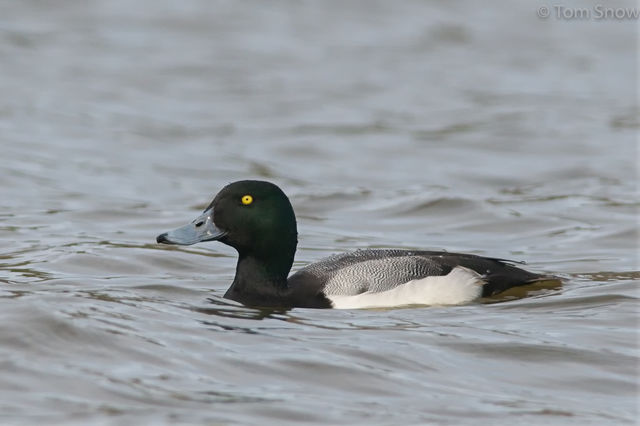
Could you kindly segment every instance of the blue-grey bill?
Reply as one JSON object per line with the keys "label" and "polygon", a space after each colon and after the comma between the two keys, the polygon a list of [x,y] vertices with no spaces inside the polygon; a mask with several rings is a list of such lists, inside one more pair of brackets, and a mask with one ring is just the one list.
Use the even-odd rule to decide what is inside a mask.
{"label": "blue-grey bill", "polygon": [[156,239],[158,243],[182,245],[191,245],[199,242],[217,240],[223,237],[225,233],[216,227],[213,222],[213,209],[207,209],[200,216],[190,223],[174,230],[159,235]]}

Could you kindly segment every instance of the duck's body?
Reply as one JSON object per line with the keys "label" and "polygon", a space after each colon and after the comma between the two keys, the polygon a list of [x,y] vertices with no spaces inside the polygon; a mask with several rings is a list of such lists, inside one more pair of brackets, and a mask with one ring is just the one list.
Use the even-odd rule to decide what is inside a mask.
{"label": "duck's body", "polygon": [[286,195],[275,184],[259,181],[240,181],[229,185],[220,192],[202,215],[190,224],[157,237],[157,242],[172,244],[192,244],[199,241],[218,240],[237,249],[239,254],[235,278],[224,297],[250,306],[273,307],[346,308],[388,307],[417,304],[424,305],[450,305],[467,303],[484,296],[491,296],[512,287],[529,284],[549,278],[516,267],[505,260],[458,253],[386,249],[364,250],[332,256],[304,267],[287,278],[292,265],[297,242],[295,215]]}

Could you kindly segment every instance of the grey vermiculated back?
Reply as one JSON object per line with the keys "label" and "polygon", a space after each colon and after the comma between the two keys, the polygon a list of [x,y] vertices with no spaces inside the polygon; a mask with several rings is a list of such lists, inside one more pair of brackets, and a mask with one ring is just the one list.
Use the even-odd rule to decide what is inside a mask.
{"label": "grey vermiculated back", "polygon": [[412,280],[431,275],[443,275],[449,272],[452,268],[444,263],[436,261],[447,253],[441,253],[435,257],[429,256],[429,252],[398,250],[360,250],[354,252],[334,255],[305,267],[298,272],[298,274],[308,274],[320,280],[326,280],[324,287],[325,294],[346,295],[359,294],[366,291],[376,292],[385,291]]}
{"label": "grey vermiculated back", "polygon": [[482,257],[470,254],[455,253],[435,251],[421,251],[394,249],[372,249],[334,255],[309,265],[299,270],[289,278],[289,283],[296,283],[313,281],[327,295],[353,295],[365,292],[377,292],[389,290],[409,281],[430,276],[446,275],[456,266],[467,267],[485,276],[487,282],[483,290],[483,296],[489,296],[512,286],[526,284],[542,277],[541,275],[533,273],[514,267],[508,260]]}

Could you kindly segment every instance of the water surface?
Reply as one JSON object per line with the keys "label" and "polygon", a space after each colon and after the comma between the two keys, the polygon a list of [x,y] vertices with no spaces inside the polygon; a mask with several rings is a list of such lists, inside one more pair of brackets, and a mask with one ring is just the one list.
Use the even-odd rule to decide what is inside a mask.
{"label": "water surface", "polygon": [[[638,417],[638,248],[638,21],[540,19],[532,2],[423,2],[238,2],[193,0],[182,2],[0,2],[5,19],[0,23],[0,182],[0,422],[11,424],[256,424],[634,424]],[[338,251],[379,247],[442,249],[527,261],[526,269],[559,274],[566,280],[562,288],[530,288],[468,306],[352,311],[308,310],[258,311],[221,299],[234,274],[235,252],[219,243],[173,248],[155,244],[155,235],[193,219],[223,185],[244,177],[276,181],[289,195],[298,216],[299,246],[294,269]],[[610,2],[632,8],[634,2]]]}

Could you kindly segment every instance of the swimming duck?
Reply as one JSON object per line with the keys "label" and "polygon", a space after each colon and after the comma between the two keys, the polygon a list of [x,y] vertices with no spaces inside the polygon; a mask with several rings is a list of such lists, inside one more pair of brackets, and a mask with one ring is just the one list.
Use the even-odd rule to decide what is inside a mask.
{"label": "swimming duck", "polygon": [[224,297],[249,306],[261,307],[354,308],[370,308],[412,305],[453,305],[469,303],[479,298],[493,295],[511,288],[549,279],[545,276],[520,269],[507,260],[460,253],[390,249],[370,249],[334,255],[304,267],[288,277],[293,262],[297,244],[297,230],[295,214],[289,199],[277,185],[265,181],[245,180],[232,183],[222,189],[200,216],[187,225],[157,236],[157,243],[184,245],[216,240],[235,248],[238,254],[235,277]]}

